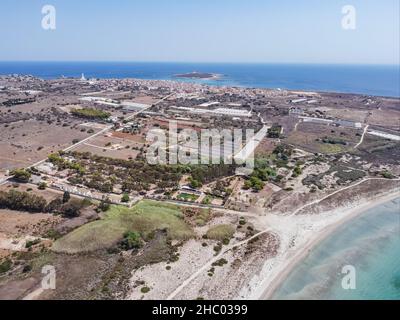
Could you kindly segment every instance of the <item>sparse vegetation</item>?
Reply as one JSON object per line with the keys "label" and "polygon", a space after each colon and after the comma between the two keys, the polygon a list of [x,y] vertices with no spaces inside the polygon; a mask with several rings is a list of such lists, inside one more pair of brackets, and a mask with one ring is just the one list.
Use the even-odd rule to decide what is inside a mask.
{"label": "sparse vegetation", "polygon": [[206,236],[209,239],[222,241],[225,239],[231,239],[235,231],[233,226],[225,224],[220,224],[222,225],[217,225],[212,227],[207,231]]}

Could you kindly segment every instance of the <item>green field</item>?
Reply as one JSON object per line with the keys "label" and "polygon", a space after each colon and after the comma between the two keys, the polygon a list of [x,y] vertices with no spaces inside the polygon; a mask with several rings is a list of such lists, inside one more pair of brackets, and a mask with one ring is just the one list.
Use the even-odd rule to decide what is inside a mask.
{"label": "green field", "polygon": [[55,242],[52,249],[57,252],[74,253],[87,252],[109,248],[115,245],[122,239],[125,232],[130,231],[134,231],[140,233],[143,239],[148,239],[152,232],[158,230],[167,229],[168,238],[182,240],[188,239],[194,236],[194,232],[183,220],[183,215],[179,207],[174,205],[161,203],[154,201],[145,200],[140,202],[131,209],[121,206],[112,206],[103,219],[85,225],[68,234]]}
{"label": "green field", "polygon": [[199,197],[199,196],[192,194],[184,193],[180,193],[177,197],[177,199],[185,201],[196,201]]}

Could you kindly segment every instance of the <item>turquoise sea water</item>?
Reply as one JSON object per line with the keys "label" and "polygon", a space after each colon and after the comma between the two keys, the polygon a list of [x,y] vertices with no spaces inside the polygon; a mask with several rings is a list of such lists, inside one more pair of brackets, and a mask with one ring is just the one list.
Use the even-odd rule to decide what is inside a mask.
{"label": "turquoise sea water", "polygon": [[[400,97],[400,65],[332,65],[310,64],[261,64],[207,63],[167,63],[113,62],[0,62],[0,74],[29,74],[46,79],[58,78],[63,75],[67,77],[80,77],[83,72],[87,78],[128,78],[174,80],[190,82],[197,82],[219,86],[232,86],[256,88],[275,88],[312,91],[328,91],[348,93],[357,93],[369,95]],[[177,74],[195,72],[193,71],[220,74],[221,78],[217,80],[206,80],[178,79],[173,76]]]}
{"label": "turquoise sea water", "polygon": [[[342,226],[320,244],[294,269],[286,280],[274,294],[273,299],[328,299],[351,300],[376,299],[380,300],[389,299],[400,300],[400,198],[376,207],[367,211],[360,216]],[[342,288],[342,280],[345,275],[341,273],[344,265],[351,265],[355,267],[356,273],[356,290],[346,290]]]}

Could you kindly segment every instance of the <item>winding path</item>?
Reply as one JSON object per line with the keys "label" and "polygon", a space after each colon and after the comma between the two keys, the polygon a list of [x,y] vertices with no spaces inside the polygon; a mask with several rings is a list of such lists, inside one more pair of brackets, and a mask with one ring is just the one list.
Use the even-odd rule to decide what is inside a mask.
{"label": "winding path", "polygon": [[354,148],[355,149],[356,149],[363,143],[365,136],[367,133],[367,131],[369,127],[369,125],[366,125],[364,129],[363,133],[359,142]]}

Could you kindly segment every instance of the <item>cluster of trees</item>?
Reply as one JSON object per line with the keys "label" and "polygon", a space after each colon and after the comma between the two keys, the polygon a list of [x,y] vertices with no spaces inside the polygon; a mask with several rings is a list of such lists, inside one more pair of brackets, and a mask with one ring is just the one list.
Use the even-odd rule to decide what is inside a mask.
{"label": "cluster of trees", "polygon": [[105,120],[109,118],[111,114],[107,112],[104,112],[104,111],[92,108],[84,108],[80,109],[73,109],[71,110],[71,114],[78,117],[90,119],[98,119]]}
{"label": "cluster of trees", "polygon": [[52,213],[59,214],[63,215],[64,217],[71,218],[78,217],[80,214],[82,209],[91,205],[91,201],[88,199],[84,199],[82,200],[71,198],[70,193],[66,191],[63,195],[63,197],[57,198],[53,200],[48,204],[46,208],[46,212]]}
{"label": "cluster of trees", "polygon": [[245,181],[244,188],[246,190],[253,189],[253,191],[257,192],[261,191],[264,188],[265,184],[262,180],[255,176],[251,176],[248,180]]}
{"label": "cluster of trees", "polygon": [[187,171],[189,171],[191,175],[190,179],[190,183],[192,188],[196,188],[200,187],[204,184],[210,183],[216,179],[233,175],[235,174],[236,167],[235,165],[219,164],[211,164],[209,165],[204,165],[188,166]]}
{"label": "cluster of trees", "polygon": [[48,161],[55,165],[56,166],[58,170],[62,170],[69,169],[74,170],[78,173],[80,174],[84,174],[85,170],[83,166],[76,162],[71,162],[67,160],[62,157],[62,153],[53,153],[55,154],[50,154],[48,157]]}
{"label": "cluster of trees", "polygon": [[0,209],[7,209],[19,211],[25,211],[34,213],[45,212],[47,204],[47,201],[43,197],[32,194],[26,192],[22,192],[15,190],[11,190],[7,192],[0,191]]}
{"label": "cluster of trees", "polygon": [[145,159],[139,158],[132,160],[117,159],[95,155],[87,152],[72,152],[67,154],[71,156],[76,160],[74,162],[70,162],[63,159],[61,155],[50,155],[49,160],[60,168],[68,167],[81,168],[80,170],[76,170],[76,174],[70,177],[68,181],[73,184],[81,184],[104,193],[111,193],[116,184],[120,184],[123,192],[128,193],[135,191],[139,192],[149,190],[151,186],[155,186],[160,189],[169,189],[177,187],[183,174],[190,174],[191,187],[198,188],[202,185],[213,181],[219,178],[234,175],[236,166],[223,164],[213,165],[198,165],[194,166],[186,165],[149,165]]}
{"label": "cluster of trees", "polygon": [[252,189],[256,192],[261,191],[264,187],[266,182],[276,178],[277,174],[275,170],[269,166],[268,160],[260,158],[262,159],[256,159],[255,163],[255,167],[251,175],[248,180],[246,180],[244,185],[244,189]]}
{"label": "cluster of trees", "polygon": [[215,184],[212,190],[212,194],[215,196],[224,198],[232,194],[233,190],[229,188],[231,181],[230,179],[226,179],[226,180],[219,179]]}
{"label": "cluster of trees", "polygon": [[281,126],[278,124],[274,124],[268,131],[268,137],[271,138],[280,138],[282,130],[282,126]]}
{"label": "cluster of trees", "polygon": [[42,196],[40,196],[26,192],[22,192],[15,190],[11,190],[7,192],[0,191],[0,209],[6,209],[18,211],[24,211],[32,213],[38,213],[45,212],[57,214],[61,214],[66,217],[70,218],[79,216],[81,210],[86,204],[85,200],[71,199],[70,194],[66,191],[62,198],[56,198],[48,203]]}
{"label": "cluster of trees", "polygon": [[279,145],[274,149],[273,154],[275,157],[274,164],[278,167],[286,167],[291,156],[292,156],[293,152],[293,148],[290,146],[284,144],[280,144],[282,145]]}
{"label": "cluster of trees", "polygon": [[31,177],[31,173],[28,171],[24,169],[16,169],[11,172],[11,174],[15,180],[22,183],[28,183]]}
{"label": "cluster of trees", "polygon": [[73,176],[68,179],[71,184],[82,184],[90,188],[95,189],[104,193],[111,193],[115,184],[121,184],[123,192],[125,192],[149,190],[151,184],[163,189],[176,187],[184,172],[189,169],[181,166],[159,165],[150,165],[143,159],[130,160],[116,159],[94,155],[90,153],[84,153],[74,152],[69,154],[76,159],[76,164],[83,168],[86,174],[77,173],[77,175]]}
{"label": "cluster of trees", "polygon": [[300,176],[302,173],[302,169],[300,165],[301,164],[297,164],[295,168],[293,169],[293,173],[292,175],[294,178]]}
{"label": "cluster of trees", "polygon": [[88,187],[99,191],[105,193],[111,193],[113,190],[113,181],[109,180],[105,178],[99,173],[96,173],[85,179],[84,180],[83,184]]}

